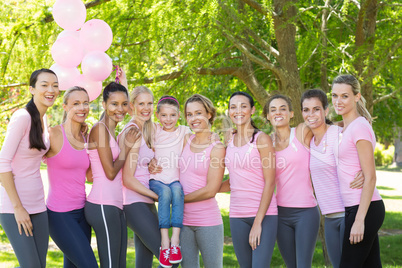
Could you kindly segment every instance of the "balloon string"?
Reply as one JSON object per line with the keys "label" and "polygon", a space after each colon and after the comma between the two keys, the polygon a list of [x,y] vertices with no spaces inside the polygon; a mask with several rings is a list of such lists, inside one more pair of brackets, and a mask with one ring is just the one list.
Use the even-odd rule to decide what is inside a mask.
{"label": "balloon string", "polygon": [[120,84],[119,77],[118,76],[119,66],[117,65],[113,65],[114,68],[113,71],[116,71],[116,75],[115,82]]}

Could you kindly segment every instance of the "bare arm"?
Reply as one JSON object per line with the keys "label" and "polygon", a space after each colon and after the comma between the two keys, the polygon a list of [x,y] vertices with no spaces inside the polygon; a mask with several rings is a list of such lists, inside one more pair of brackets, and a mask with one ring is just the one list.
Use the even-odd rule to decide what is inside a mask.
{"label": "bare arm", "polygon": [[186,195],[184,201],[186,203],[195,202],[205,200],[214,197],[219,190],[221,186],[222,180],[224,173],[224,165],[225,149],[222,144],[217,144],[211,151],[210,160],[211,158],[207,176],[207,182],[206,186],[193,192]]}
{"label": "bare arm", "polygon": [[223,192],[230,192],[230,183],[229,179],[224,181],[223,181],[218,192],[222,193]]}
{"label": "bare arm", "polygon": [[262,194],[260,204],[249,235],[249,243],[253,250],[257,248],[260,243],[262,229],[261,225],[264,218],[271,202],[275,187],[275,164],[274,149],[271,138],[267,134],[261,133],[258,137],[257,141],[258,149],[260,154],[263,173],[265,183]]}
{"label": "bare arm", "polygon": [[60,126],[56,126],[49,129],[49,133],[50,147],[48,151],[45,155],[47,157],[52,157],[58,154],[62,148],[63,146],[63,134]]}
{"label": "bare arm", "polygon": [[369,207],[371,202],[376,183],[376,175],[375,168],[374,153],[371,142],[366,140],[359,140],[356,144],[357,149],[360,163],[365,179],[362,190],[361,194],[360,203],[356,215],[355,220],[352,226],[350,235],[349,239],[351,244],[355,244],[360,242],[363,240],[364,230],[364,221]]}

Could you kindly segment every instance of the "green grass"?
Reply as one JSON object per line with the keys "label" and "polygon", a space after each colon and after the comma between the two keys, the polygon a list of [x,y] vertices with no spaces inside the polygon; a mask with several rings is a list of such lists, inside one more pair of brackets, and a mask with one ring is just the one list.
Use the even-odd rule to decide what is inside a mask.
{"label": "green grass", "polygon": [[384,171],[397,172],[402,172],[402,167],[398,167],[394,165],[387,165],[385,166],[376,166],[376,170]]}
{"label": "green grass", "polygon": [[[393,236],[380,237],[382,263],[384,267],[402,267],[402,254],[400,254],[400,250],[402,247],[402,235],[397,235]],[[386,212],[385,220],[382,229],[402,229],[402,213],[396,212]],[[238,265],[232,244],[225,244],[223,258],[225,268],[238,267]],[[63,254],[59,251],[49,251],[47,257],[47,267],[63,267]],[[0,252],[1,267],[14,267],[18,266],[18,262],[15,256],[12,252],[4,252]],[[322,252],[321,242],[317,240],[313,261],[313,267],[325,267],[325,264]],[[277,247],[275,247],[272,258],[271,267],[285,267],[283,260]],[[223,210],[222,215],[225,229],[224,230],[225,237],[230,237],[229,215],[227,211]],[[127,267],[134,267],[135,263],[135,253],[134,248],[129,247],[127,253]],[[0,225],[0,241],[3,243],[8,243],[8,240],[3,230]],[[130,229],[128,232],[128,238],[132,241],[133,237],[133,233]],[[154,267],[157,267],[158,263],[154,257]],[[97,251],[95,251],[95,255],[97,256]]]}

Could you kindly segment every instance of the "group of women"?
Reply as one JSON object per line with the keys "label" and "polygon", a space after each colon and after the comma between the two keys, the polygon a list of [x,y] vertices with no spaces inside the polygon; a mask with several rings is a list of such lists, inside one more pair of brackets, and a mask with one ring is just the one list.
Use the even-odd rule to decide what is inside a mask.
{"label": "group of women", "polygon": [[[290,99],[282,95],[270,97],[264,108],[263,114],[275,129],[271,137],[259,130],[251,118],[256,111],[252,97],[245,92],[236,92],[230,97],[228,112],[236,130],[225,146],[212,135],[211,129],[216,113],[213,103],[206,97],[196,94],[188,98],[184,106],[184,115],[193,133],[186,136],[180,163],[180,180],[184,194],[183,226],[180,233],[181,251],[183,255],[182,268],[199,267],[199,252],[206,268],[223,268],[223,222],[215,196],[217,192],[231,192],[229,217],[234,249],[240,267],[269,267],[276,240],[287,267],[311,267],[320,219],[317,204],[325,217],[325,229],[329,254],[334,267],[381,267],[378,234],[385,212],[383,203],[375,187],[376,181],[374,159],[375,138],[371,125],[371,117],[363,105],[359,83],[352,75],[340,75],[333,81],[332,100],[336,112],[343,117],[343,127],[331,125],[326,120],[328,105],[326,94],[319,90],[307,90],[301,100],[304,123],[292,129],[290,123],[293,113]],[[31,100],[26,107],[15,112],[10,121],[0,155],[0,222],[13,247],[21,267],[45,267],[49,233],[64,254],[64,267],[98,267],[90,242],[91,226],[95,231],[101,267],[126,267],[127,226],[134,231],[136,267],[152,267],[153,256],[158,257],[161,244],[157,213],[154,202],[159,196],[149,189],[150,171],[149,163],[154,158],[152,117],[154,101],[152,91],[140,85],[128,93],[124,74],[120,69],[120,75],[123,85],[112,82],[103,91],[103,115],[87,134],[85,120],[89,112],[89,98],[84,88],[74,87],[65,92],[63,103],[65,115],[62,123],[48,130],[45,113],[53,104],[59,93],[56,75],[49,69],[40,69],[31,75],[30,84]],[[46,205],[39,167],[43,156],[48,166],[49,192]],[[116,138],[115,132],[117,124],[122,121],[127,113],[132,117]],[[85,178],[94,182],[87,198],[85,192]],[[364,182],[354,179],[360,170],[364,175]],[[225,166],[229,173],[229,180],[222,182]]]}

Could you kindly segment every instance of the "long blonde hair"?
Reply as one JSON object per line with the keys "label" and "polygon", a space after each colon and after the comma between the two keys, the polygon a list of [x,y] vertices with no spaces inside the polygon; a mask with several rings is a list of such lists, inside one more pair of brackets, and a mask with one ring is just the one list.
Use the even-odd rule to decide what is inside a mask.
{"label": "long blonde hair", "polygon": [[[356,95],[361,92],[361,87],[359,81],[353,75],[349,75],[347,74],[345,75],[340,75],[336,77],[333,81],[332,86],[335,84],[346,84],[351,86],[353,94]],[[357,103],[357,110],[359,114],[360,115],[364,117],[371,125],[372,123],[372,117],[366,107],[366,101],[365,99],[362,95]]]}
{"label": "long blonde hair", "polygon": [[[74,92],[80,91],[84,92],[88,95],[87,91],[83,88],[78,86],[74,86],[66,90],[63,96],[63,102],[66,106],[71,94]],[[62,122],[63,124],[66,121],[67,117],[67,112],[65,111],[64,110]]]}
{"label": "long blonde hair", "polygon": [[[150,118],[150,119],[144,122],[142,133],[144,139],[146,143],[149,148],[153,148],[154,147],[153,136],[154,132],[152,118]],[[130,94],[130,101],[133,105],[135,103],[135,99],[142,93],[146,93],[151,95],[153,100],[154,96],[150,89],[144,86],[138,86],[134,88]]]}

